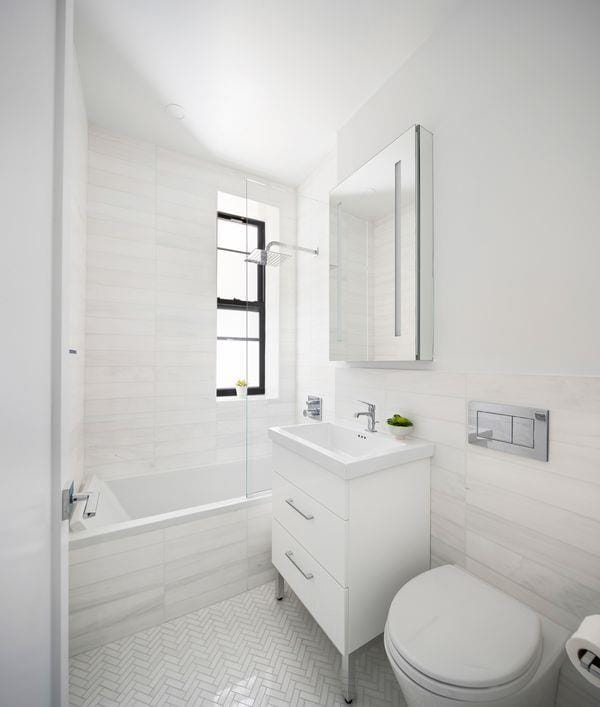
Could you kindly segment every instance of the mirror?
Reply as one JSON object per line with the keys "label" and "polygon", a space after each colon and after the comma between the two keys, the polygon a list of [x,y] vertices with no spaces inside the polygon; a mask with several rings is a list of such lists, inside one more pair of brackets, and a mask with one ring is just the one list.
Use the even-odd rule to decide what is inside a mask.
{"label": "mirror", "polygon": [[417,124],[376,155],[330,192],[330,361],[408,361],[433,359],[433,235],[432,134]]}

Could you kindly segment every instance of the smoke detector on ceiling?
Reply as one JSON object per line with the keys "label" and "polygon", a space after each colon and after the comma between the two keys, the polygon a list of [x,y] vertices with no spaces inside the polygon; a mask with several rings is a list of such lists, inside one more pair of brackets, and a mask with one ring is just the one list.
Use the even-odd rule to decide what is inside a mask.
{"label": "smoke detector on ceiling", "polygon": [[165,106],[165,111],[167,115],[177,120],[183,120],[185,117],[185,112],[184,108],[180,105],[175,103],[170,103]]}

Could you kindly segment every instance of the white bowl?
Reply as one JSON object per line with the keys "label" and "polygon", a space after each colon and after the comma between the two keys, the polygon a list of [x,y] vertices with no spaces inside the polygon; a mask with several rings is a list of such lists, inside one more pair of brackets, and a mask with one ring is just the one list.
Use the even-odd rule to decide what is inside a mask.
{"label": "white bowl", "polygon": [[414,429],[414,425],[408,427],[394,426],[387,424],[387,428],[392,435],[398,438],[404,438],[408,436],[412,433]]}

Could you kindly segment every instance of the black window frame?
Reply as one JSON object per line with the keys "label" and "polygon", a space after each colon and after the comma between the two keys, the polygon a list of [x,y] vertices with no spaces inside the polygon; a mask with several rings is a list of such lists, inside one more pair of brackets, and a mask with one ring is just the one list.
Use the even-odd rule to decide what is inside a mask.
{"label": "black window frame", "polygon": [[[251,301],[236,299],[228,299],[217,297],[217,309],[259,313],[259,337],[221,337],[217,336],[217,340],[259,341],[259,386],[248,387],[248,395],[265,395],[265,379],[266,321],[265,285],[266,269],[264,265],[257,265],[257,301]],[[265,222],[259,220],[225,212],[218,211],[217,216],[217,258],[220,250],[248,255],[249,251],[238,250],[219,247],[218,234],[219,220],[227,220],[257,227],[257,248],[265,249]],[[217,397],[233,396],[237,394],[235,387],[229,388],[216,388]]]}

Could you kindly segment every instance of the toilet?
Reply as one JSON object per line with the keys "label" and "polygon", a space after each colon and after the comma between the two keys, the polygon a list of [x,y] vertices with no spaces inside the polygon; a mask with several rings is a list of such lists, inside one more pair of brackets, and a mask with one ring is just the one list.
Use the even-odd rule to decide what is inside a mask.
{"label": "toilet", "polygon": [[442,707],[462,705],[493,707],[552,707],[568,632],[520,602],[462,569],[452,565],[445,565],[425,572],[406,583],[396,595],[390,607],[384,633],[386,653],[409,707]]}

